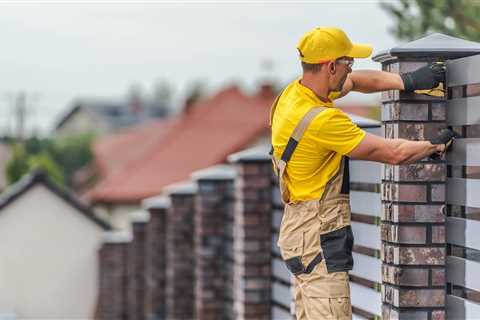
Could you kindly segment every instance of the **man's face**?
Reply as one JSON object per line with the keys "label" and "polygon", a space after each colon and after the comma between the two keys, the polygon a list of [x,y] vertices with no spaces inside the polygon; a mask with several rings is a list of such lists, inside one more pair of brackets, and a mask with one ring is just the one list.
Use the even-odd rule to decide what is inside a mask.
{"label": "man's face", "polygon": [[353,58],[345,57],[341,57],[331,63],[334,65],[331,67],[334,72],[331,73],[331,91],[341,91],[349,73],[351,73],[353,64]]}

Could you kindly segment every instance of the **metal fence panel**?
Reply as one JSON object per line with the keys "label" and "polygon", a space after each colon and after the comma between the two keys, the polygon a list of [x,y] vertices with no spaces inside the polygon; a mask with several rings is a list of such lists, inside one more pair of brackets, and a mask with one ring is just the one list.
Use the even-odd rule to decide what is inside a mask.
{"label": "metal fence panel", "polygon": [[381,183],[381,176],[382,164],[377,162],[358,160],[350,161],[350,182],[374,183]]}
{"label": "metal fence panel", "polygon": [[480,304],[458,297],[451,295],[447,295],[446,304],[446,309],[447,319],[455,320],[459,319],[480,319]]}
{"label": "metal fence panel", "polygon": [[480,186],[480,179],[473,179],[451,178],[447,178],[447,203],[462,206],[480,208],[480,198],[479,194]]}
{"label": "metal fence panel", "polygon": [[480,70],[480,55],[473,56],[452,60],[446,61],[447,68],[446,79],[447,87],[463,85],[467,84],[480,83],[480,73],[477,71]]}
{"label": "metal fence panel", "polygon": [[354,267],[350,273],[356,276],[379,283],[383,282],[382,281],[381,268],[382,263],[380,259],[360,254],[353,252],[354,263]]}
{"label": "metal fence panel", "polygon": [[454,217],[447,217],[446,222],[446,232],[447,242],[459,246],[467,247],[476,249],[480,249],[480,221],[473,220]]}
{"label": "metal fence panel", "polygon": [[449,256],[447,259],[447,281],[455,285],[459,285],[471,289],[475,290],[480,291],[480,263],[472,261],[457,257]]}
{"label": "metal fence panel", "polygon": [[351,296],[352,305],[360,308],[373,314],[379,315],[382,313],[381,310],[382,303],[381,300],[381,293],[367,287],[357,284],[353,282],[350,282]]}
{"label": "metal fence panel", "polygon": [[456,139],[453,145],[452,151],[447,153],[447,163],[451,165],[476,166],[480,166],[480,138],[465,138],[463,139]]}
{"label": "metal fence panel", "polygon": [[381,208],[381,197],[380,193],[360,191],[351,191],[350,194],[351,212],[356,213],[369,215],[376,216],[380,216]]}
{"label": "metal fence panel", "polygon": [[276,303],[280,304],[284,306],[289,307],[292,300],[292,298],[290,290],[290,286],[285,285],[278,282],[273,282],[272,289],[272,301]]}
{"label": "metal fence panel", "polygon": [[354,244],[375,249],[380,249],[381,245],[380,234],[380,230],[379,226],[352,221],[351,223],[354,236]]}

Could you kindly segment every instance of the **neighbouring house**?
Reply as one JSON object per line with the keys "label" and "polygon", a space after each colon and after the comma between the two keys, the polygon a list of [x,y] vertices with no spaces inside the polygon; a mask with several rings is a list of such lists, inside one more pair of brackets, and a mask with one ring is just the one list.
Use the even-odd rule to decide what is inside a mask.
{"label": "neighbouring house", "polygon": [[76,199],[67,191],[61,189],[54,184],[41,172],[36,172],[25,177],[8,188],[0,197],[0,313],[21,319],[93,319],[98,297],[99,280],[98,251],[103,243],[105,231],[111,229],[110,225],[98,219],[91,210]]}
{"label": "neighbouring house", "polygon": [[229,154],[258,144],[267,142],[269,138],[268,118],[270,107],[275,97],[275,93],[270,85],[263,85],[255,95],[247,95],[236,86],[232,85],[205,99],[199,101],[184,109],[184,112],[176,117],[162,120],[143,125],[112,135],[101,138],[94,144],[94,157],[100,181],[83,196],[90,202],[101,216],[109,218],[113,225],[121,229],[128,228],[128,213],[139,208],[142,199],[158,194],[164,186],[187,179],[191,172],[216,164],[224,162]]}
{"label": "neighbouring house", "polygon": [[100,99],[79,99],[75,101],[69,111],[60,118],[55,127],[55,134],[62,136],[86,133],[93,133],[101,135],[110,133],[122,128],[149,121],[153,119],[164,118],[167,114],[167,106],[153,100],[143,100],[139,98],[135,99],[114,100]]}

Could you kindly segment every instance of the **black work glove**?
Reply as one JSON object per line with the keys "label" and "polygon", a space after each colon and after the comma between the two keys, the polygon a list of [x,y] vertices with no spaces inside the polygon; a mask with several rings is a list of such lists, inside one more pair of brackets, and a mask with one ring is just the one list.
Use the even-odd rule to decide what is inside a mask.
{"label": "black work glove", "polygon": [[[444,144],[445,148],[443,152],[444,154],[450,148],[454,141],[456,137],[457,139],[457,134],[453,131],[449,129],[442,129],[436,137],[429,140],[433,145]],[[440,159],[441,155],[440,153],[436,152],[435,152],[430,155],[430,159],[436,160]]]}
{"label": "black work glove", "polygon": [[440,82],[445,82],[445,73],[446,69],[445,64],[440,62],[431,63],[412,72],[405,73],[400,75],[403,81],[404,85],[404,90],[409,91],[431,89],[437,87]]}

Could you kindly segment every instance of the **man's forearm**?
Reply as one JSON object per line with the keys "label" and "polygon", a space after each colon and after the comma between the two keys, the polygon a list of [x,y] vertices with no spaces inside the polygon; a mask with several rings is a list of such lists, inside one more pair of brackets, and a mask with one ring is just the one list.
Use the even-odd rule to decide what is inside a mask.
{"label": "man's forearm", "polygon": [[364,93],[370,93],[383,91],[390,90],[403,90],[404,86],[403,82],[401,78],[398,74],[389,72],[373,70],[359,70],[357,71],[353,71],[349,76],[352,81],[353,86],[352,90]]}
{"label": "man's forearm", "polygon": [[398,164],[408,164],[413,163],[419,160],[427,157],[433,153],[439,150],[440,146],[431,144],[430,141],[413,141],[402,139],[390,139],[389,141],[395,153],[401,155],[401,162]]}

